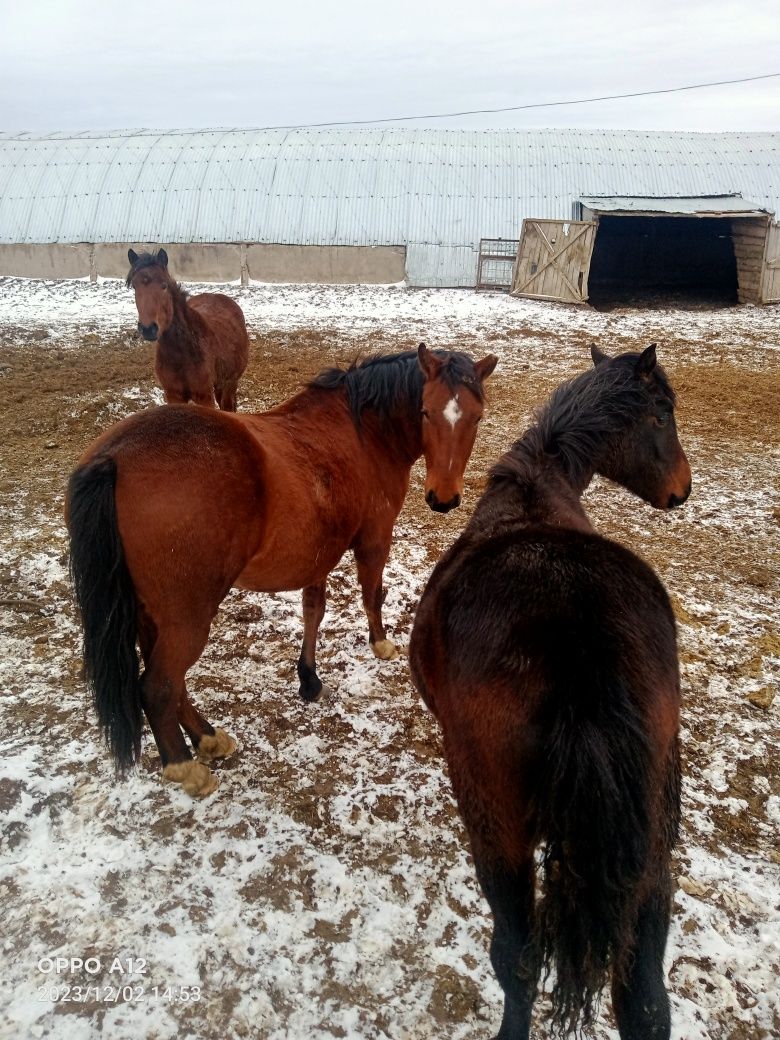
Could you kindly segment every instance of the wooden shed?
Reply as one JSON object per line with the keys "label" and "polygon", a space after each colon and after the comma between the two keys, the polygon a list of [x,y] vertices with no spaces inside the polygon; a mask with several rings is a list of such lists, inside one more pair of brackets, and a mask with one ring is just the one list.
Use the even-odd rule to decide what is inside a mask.
{"label": "wooden shed", "polygon": [[752,303],[780,303],[780,225],[772,220],[773,214],[735,194],[718,196],[682,197],[608,197],[582,196],[575,204],[573,221],[524,219],[511,290],[514,295],[566,302],[617,302],[660,293],[694,295],[713,301]]}

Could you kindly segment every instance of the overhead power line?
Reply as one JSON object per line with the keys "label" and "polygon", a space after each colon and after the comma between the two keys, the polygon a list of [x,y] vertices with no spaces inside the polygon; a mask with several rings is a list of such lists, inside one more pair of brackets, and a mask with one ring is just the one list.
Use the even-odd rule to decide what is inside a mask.
{"label": "overhead power line", "polygon": [[462,116],[503,113],[563,106],[588,104],[596,102],[617,100],[642,97],[759,81],[780,77],[780,72],[733,79],[612,95],[554,101],[530,103],[503,107],[412,115],[371,119],[339,120],[305,124],[288,124],[258,128],[267,130],[286,129],[300,129],[402,122],[424,119],[441,119]]}

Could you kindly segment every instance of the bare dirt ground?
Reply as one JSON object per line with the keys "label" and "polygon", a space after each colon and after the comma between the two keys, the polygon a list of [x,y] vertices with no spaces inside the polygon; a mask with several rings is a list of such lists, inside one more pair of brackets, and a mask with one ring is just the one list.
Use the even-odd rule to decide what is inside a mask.
{"label": "bare dirt ground", "polygon": [[[0,1035],[76,1038],[185,1037],[480,1037],[496,1032],[501,1001],[488,964],[489,915],[477,887],[443,765],[436,726],[415,697],[404,658],[381,664],[370,657],[350,559],[333,574],[319,652],[320,672],[334,694],[313,707],[297,701],[294,669],[300,632],[297,594],[228,596],[190,684],[195,702],[240,741],[239,753],[219,768],[220,788],[200,804],[160,783],[157,753],[147,732],[141,768],[129,781],[116,782],[96,731],[80,675],[78,626],[69,595],[61,502],[67,477],[82,449],[114,420],[157,400],[149,346],[135,339],[129,299],[126,329],[86,322],[58,333],[45,318],[1,324],[0,615],[3,628],[0,670],[3,951],[8,967],[0,981]],[[599,480],[586,495],[596,527],[635,549],[658,569],[676,604],[683,670],[685,794],[683,839],[674,864],[679,884],[667,963],[679,1040],[764,1040],[779,1036],[780,906],[778,718],[780,511],[780,357],[762,322],[737,309],[679,316],[680,312],[610,313],[598,343],[609,352],[641,348],[653,337],[679,396],[678,425],[695,476],[691,501],[673,514],[660,514]],[[441,518],[422,501],[422,469],[416,468],[386,578],[392,634],[405,646],[418,593],[439,554],[460,532],[488,469],[558,382],[586,367],[593,329],[573,318],[557,333],[547,307],[491,328],[492,302],[482,323],[440,323],[431,345],[500,354],[461,509]],[[259,411],[289,396],[323,366],[351,361],[356,353],[414,347],[420,324],[368,328],[357,338],[335,321],[331,327],[264,326],[256,333],[238,407]],[[98,970],[41,971],[41,958],[99,958]],[[607,999],[593,1036],[616,1037]],[[114,957],[144,959],[146,971],[110,969]],[[543,996],[537,1006],[537,1037],[545,1036]],[[131,986],[111,1000],[117,982]]]}

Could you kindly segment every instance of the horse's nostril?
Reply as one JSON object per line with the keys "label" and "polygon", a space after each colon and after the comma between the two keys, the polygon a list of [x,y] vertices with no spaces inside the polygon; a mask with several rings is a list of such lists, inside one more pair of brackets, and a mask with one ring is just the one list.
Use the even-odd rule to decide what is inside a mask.
{"label": "horse's nostril", "polygon": [[667,508],[671,509],[684,503],[688,498],[691,492],[692,483],[690,481],[682,497],[675,494],[671,494],[668,501]]}
{"label": "horse's nostril", "polygon": [[460,495],[456,494],[453,498],[446,502],[441,502],[436,496],[431,493],[431,497],[425,497],[429,505],[435,512],[446,513],[460,504]]}
{"label": "horse's nostril", "polygon": [[158,326],[156,322],[148,326],[146,326],[139,322],[138,325],[138,329],[143,338],[149,341],[153,341],[157,339],[158,333]]}
{"label": "horse's nostril", "polygon": [[436,500],[435,492],[431,489],[426,493],[425,498],[426,503],[432,506]]}

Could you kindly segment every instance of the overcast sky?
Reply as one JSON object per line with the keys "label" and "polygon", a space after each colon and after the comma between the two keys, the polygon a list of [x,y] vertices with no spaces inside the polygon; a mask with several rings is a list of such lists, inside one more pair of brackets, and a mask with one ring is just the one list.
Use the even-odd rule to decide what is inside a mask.
{"label": "overcast sky", "polygon": [[[346,0],[340,3],[252,0],[157,0],[0,0],[0,130],[87,130],[111,128],[254,127],[370,119],[527,104],[642,91],[780,72],[780,3],[776,0],[635,3],[612,0],[603,3],[478,0],[445,3],[403,0]],[[580,127],[701,130],[780,130],[780,77],[759,82],[641,98],[407,123],[445,127]]]}

